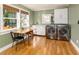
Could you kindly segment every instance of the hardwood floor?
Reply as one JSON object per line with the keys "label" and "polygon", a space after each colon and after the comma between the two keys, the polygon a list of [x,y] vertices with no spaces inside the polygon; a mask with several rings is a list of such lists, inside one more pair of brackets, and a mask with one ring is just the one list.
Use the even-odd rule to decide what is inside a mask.
{"label": "hardwood floor", "polygon": [[69,41],[64,41],[54,40],[46,39],[46,37],[34,36],[34,38],[29,41],[29,46],[26,40],[26,44],[22,43],[24,42],[19,43],[17,47],[18,47],[17,51],[15,48],[15,46],[10,48],[5,51],[4,51],[1,53],[0,54],[3,55],[77,55],[78,54],[72,45]]}

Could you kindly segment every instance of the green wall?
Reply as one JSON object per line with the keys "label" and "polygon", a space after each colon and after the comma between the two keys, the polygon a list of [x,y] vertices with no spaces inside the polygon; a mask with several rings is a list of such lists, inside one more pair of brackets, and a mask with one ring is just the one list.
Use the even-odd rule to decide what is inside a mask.
{"label": "green wall", "polygon": [[12,41],[10,34],[6,34],[4,35],[0,35],[0,48],[11,43]]}
{"label": "green wall", "polygon": [[46,10],[40,11],[36,11],[32,14],[34,14],[34,19],[33,17],[34,21],[33,23],[36,24],[42,24],[42,14],[49,14],[54,13],[54,9],[50,9],[52,10]]}
{"label": "green wall", "polygon": [[[0,36],[0,48],[11,43],[12,41],[11,35],[8,33],[9,34],[1,35]],[[33,13],[32,15],[33,11],[25,7],[20,4],[15,4],[14,6],[25,9],[26,10],[30,12],[30,27],[33,23],[33,15],[32,17]]]}
{"label": "green wall", "polygon": [[[78,22],[79,18],[79,4],[77,5],[73,4],[75,5],[70,5],[69,8],[69,24],[71,24],[71,39],[79,48],[79,26]],[[78,41],[78,42],[77,43],[77,41]]]}

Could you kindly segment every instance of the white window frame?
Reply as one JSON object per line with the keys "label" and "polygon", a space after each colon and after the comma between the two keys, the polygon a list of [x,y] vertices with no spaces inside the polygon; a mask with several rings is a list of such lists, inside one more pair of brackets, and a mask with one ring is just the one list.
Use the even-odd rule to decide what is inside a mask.
{"label": "white window frame", "polygon": [[[26,13],[27,11],[30,16],[30,11],[25,10],[23,9],[10,4],[6,4],[9,6],[13,7],[17,9],[19,9],[19,13],[18,11],[16,18],[17,16],[17,24],[15,28],[3,30],[3,22],[4,24],[3,19],[3,4],[0,4],[0,35],[2,35],[6,34],[11,32],[9,31],[13,31],[17,29],[20,29],[20,16],[21,10],[25,11]],[[29,20],[30,20],[30,19],[29,18]],[[29,24],[30,26],[30,23]]]}
{"label": "white window frame", "polygon": [[[42,14],[42,24],[51,24],[51,14]],[[47,21],[46,22],[46,20],[47,20]]]}

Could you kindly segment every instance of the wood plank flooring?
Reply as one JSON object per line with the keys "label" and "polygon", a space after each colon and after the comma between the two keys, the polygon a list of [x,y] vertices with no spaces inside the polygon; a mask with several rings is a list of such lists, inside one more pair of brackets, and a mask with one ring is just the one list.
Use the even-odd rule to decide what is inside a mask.
{"label": "wood plank flooring", "polygon": [[4,50],[1,54],[0,52],[0,55],[77,55],[78,53],[77,52],[69,41],[65,41],[55,40],[46,39],[46,37],[34,36],[34,38],[29,41],[29,46],[26,39],[25,43],[26,41],[25,45],[24,42],[22,42],[17,45],[18,49],[16,51],[15,46],[10,48],[5,51]]}

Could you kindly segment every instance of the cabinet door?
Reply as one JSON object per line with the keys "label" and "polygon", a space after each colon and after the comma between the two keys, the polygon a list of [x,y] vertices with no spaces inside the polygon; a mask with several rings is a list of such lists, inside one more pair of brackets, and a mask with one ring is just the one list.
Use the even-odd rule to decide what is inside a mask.
{"label": "cabinet door", "polygon": [[67,24],[68,22],[68,9],[66,8],[62,9],[55,9],[54,12],[54,23],[59,24]]}
{"label": "cabinet door", "polygon": [[42,35],[43,33],[42,25],[38,25],[36,28],[36,34],[38,35]]}
{"label": "cabinet door", "polygon": [[36,27],[38,26],[34,25],[32,26],[33,32],[33,34],[37,34],[37,28]]}
{"label": "cabinet door", "polygon": [[45,35],[45,25],[41,25],[40,28],[40,35]]}
{"label": "cabinet door", "polygon": [[33,33],[39,35],[45,35],[45,25],[33,25]]}

